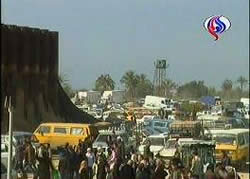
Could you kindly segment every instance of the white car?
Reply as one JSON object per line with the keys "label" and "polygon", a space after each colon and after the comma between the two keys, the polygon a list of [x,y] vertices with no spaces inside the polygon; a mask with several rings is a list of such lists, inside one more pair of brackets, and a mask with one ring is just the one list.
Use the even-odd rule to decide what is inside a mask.
{"label": "white car", "polygon": [[115,139],[119,136],[121,137],[125,145],[125,152],[129,150],[131,146],[133,146],[135,145],[135,141],[130,138],[129,139],[128,133],[124,130],[120,130],[122,131],[115,131],[115,133],[114,135],[112,131],[99,131],[99,134],[96,139],[92,145],[93,149],[95,150],[99,147],[101,147],[103,149],[106,156],[108,155],[108,146],[107,142],[109,139],[110,138]]}
{"label": "white car", "polygon": [[[7,172],[8,160],[8,156],[5,154],[1,153],[1,179],[7,179]],[[11,179],[17,179],[17,174],[14,169],[13,171],[12,169],[11,175]]]}
{"label": "white car", "polygon": [[168,137],[169,136],[162,134],[158,134],[160,135],[152,135],[148,136],[148,138],[144,140],[140,146],[139,146],[138,150],[140,154],[144,154],[145,148],[148,141],[149,139],[150,143],[150,150],[154,155],[155,157],[156,153],[157,155],[159,151],[163,149],[166,144]]}

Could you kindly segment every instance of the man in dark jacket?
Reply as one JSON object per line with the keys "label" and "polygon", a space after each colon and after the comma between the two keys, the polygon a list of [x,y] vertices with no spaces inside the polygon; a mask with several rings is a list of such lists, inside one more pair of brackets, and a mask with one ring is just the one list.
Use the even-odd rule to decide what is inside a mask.
{"label": "man in dark jacket", "polygon": [[23,171],[23,167],[24,153],[24,149],[25,149],[23,144],[19,141],[17,141],[17,145],[15,153],[16,153],[15,156],[15,169],[18,171]]}
{"label": "man in dark jacket", "polygon": [[226,152],[224,150],[223,153],[222,162],[221,160],[223,167],[230,166],[231,166],[231,161]]}
{"label": "man in dark jacket", "polygon": [[106,173],[107,161],[105,154],[104,155],[103,150],[102,148],[98,148],[98,151],[96,156],[97,162],[97,177],[95,178],[100,179],[102,179],[106,177]]}
{"label": "man in dark jacket", "polygon": [[69,173],[68,178],[69,179],[73,179],[74,173],[75,168],[77,164],[77,160],[75,158],[75,153],[71,145],[69,148],[68,160],[69,164],[70,165],[67,165],[68,168],[67,169]]}
{"label": "man in dark jacket", "polygon": [[68,167],[67,154],[68,153],[64,152],[62,153],[61,153],[59,162],[58,169],[60,173],[61,177],[61,179],[68,179],[68,175],[67,177],[68,173],[67,169]]}
{"label": "man in dark jacket", "polygon": [[133,164],[132,160],[129,160],[126,164],[121,166],[120,169],[120,179],[135,179],[135,175],[134,171],[132,167],[132,162]]}
{"label": "man in dark jacket", "polygon": [[39,156],[38,155],[37,159],[39,162],[38,169],[38,173],[39,179],[49,179],[50,177],[50,170],[54,169],[53,165],[52,165],[51,161],[48,156],[47,157],[46,151],[42,151],[42,155],[41,157]]}
{"label": "man in dark jacket", "polygon": [[165,179],[166,175],[167,177],[167,173],[164,169],[164,166],[161,160],[158,159],[156,162],[156,168],[154,172],[154,174],[152,178],[155,179]]}
{"label": "man in dark jacket", "polygon": [[36,157],[35,150],[32,145],[30,141],[30,140],[27,139],[26,142],[26,146],[24,151],[25,161],[25,165],[24,169],[27,171],[35,173],[36,171],[36,165],[35,167]]}

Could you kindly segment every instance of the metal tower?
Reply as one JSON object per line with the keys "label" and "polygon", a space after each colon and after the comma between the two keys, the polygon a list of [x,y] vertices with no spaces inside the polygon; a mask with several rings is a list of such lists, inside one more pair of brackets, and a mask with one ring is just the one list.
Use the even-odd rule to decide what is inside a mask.
{"label": "metal tower", "polygon": [[166,69],[168,68],[169,64],[167,64],[167,60],[165,59],[157,59],[154,63],[155,68],[154,75],[153,83],[154,87],[154,95],[163,96],[164,94],[163,83],[166,79]]}

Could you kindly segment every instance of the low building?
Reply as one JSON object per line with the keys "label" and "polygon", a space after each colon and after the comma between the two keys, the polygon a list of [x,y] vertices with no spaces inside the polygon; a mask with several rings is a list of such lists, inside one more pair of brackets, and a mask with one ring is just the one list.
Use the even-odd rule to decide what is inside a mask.
{"label": "low building", "polygon": [[79,91],[77,94],[79,99],[82,101],[84,101],[88,103],[89,104],[94,104],[98,103],[98,102],[101,98],[101,92],[97,91]]}
{"label": "low building", "polygon": [[125,102],[125,90],[114,90],[110,91],[104,91],[102,96],[102,100],[103,100],[114,103],[118,103],[120,104]]}

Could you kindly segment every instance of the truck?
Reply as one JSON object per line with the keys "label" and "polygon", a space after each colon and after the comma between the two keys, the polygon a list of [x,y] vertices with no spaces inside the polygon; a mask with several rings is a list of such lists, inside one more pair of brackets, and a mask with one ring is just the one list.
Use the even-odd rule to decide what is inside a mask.
{"label": "truck", "polygon": [[114,90],[110,91],[104,91],[102,96],[101,100],[104,101],[112,103],[121,104],[125,102],[125,91],[123,90]]}
{"label": "truck", "polygon": [[145,98],[145,102],[143,106],[146,108],[151,109],[158,109],[171,110],[171,104],[170,106],[171,101],[170,99],[162,97],[155,96],[151,96],[147,95]]}
{"label": "truck", "polygon": [[248,108],[249,104],[249,98],[242,98],[241,97],[240,102],[242,102],[245,107],[247,106]]}

